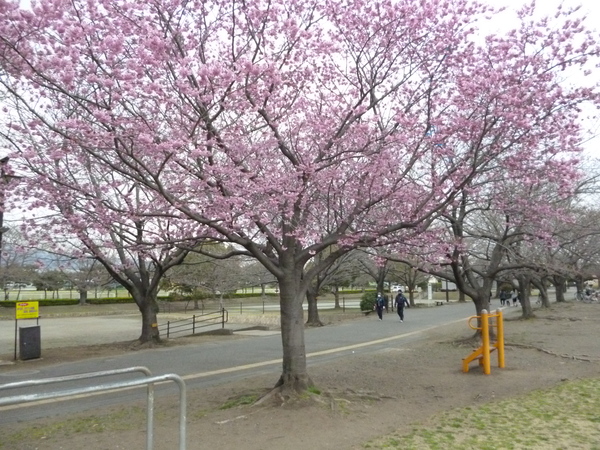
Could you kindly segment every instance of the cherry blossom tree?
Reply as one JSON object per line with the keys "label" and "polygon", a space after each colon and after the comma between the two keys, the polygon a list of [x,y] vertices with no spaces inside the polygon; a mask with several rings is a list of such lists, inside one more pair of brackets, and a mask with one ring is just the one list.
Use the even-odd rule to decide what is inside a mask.
{"label": "cherry blossom tree", "polygon": [[[21,177],[9,200],[14,203],[12,209],[22,211],[24,219],[20,229],[28,242],[21,247],[45,248],[48,253],[59,256],[64,261],[70,260],[70,264],[83,264],[91,259],[101,264],[112,279],[127,289],[137,305],[142,317],[140,343],[159,342],[157,295],[161,280],[168,269],[181,263],[190,249],[202,240],[186,222],[169,213],[169,206],[154,192],[107,169],[92,158],[77,159],[66,153],[59,159],[47,159],[47,152],[53,145],[65,147],[65,138],[57,135],[55,140],[42,140],[27,131],[18,141],[6,136],[19,153],[18,164]],[[12,122],[26,126],[27,114],[15,108]]]}
{"label": "cherry blossom tree", "polygon": [[104,174],[89,167],[84,170],[67,160],[45,164],[23,158],[24,166],[30,170],[29,176],[24,177],[16,192],[23,198],[33,196],[46,214],[38,214],[22,223],[22,231],[30,238],[30,247],[42,242],[52,247],[52,253],[70,258],[71,264],[83,264],[91,259],[102,265],[110,277],[128,290],[138,307],[142,320],[139,341],[143,343],[159,342],[157,297],[160,283],[167,270],[181,263],[188,252],[188,246],[199,242],[193,239],[181,237],[181,227],[176,219],[163,217],[154,193],[148,195],[134,185],[128,184],[111,174]]}
{"label": "cherry blossom tree", "polygon": [[[302,303],[309,285],[322,268],[356,247],[399,244],[428,237],[423,233],[463,190],[479,193],[478,176],[503,166],[526,187],[543,169],[546,179],[559,183],[577,146],[578,104],[595,98],[593,89],[560,84],[560,70],[582,65],[599,51],[590,35],[569,11],[557,15],[560,25],[530,20],[531,9],[522,11],[523,26],[506,36],[482,39],[474,24],[493,10],[471,1],[427,0],[418,5],[408,0],[269,0],[248,2],[155,0],[151,2],[46,0],[33,5],[31,12],[19,11],[14,2],[3,3],[4,13],[11,18],[0,30],[2,64],[12,76],[2,81],[22,116],[29,119],[12,126],[8,137],[19,151],[13,156],[27,159],[33,165],[43,158],[58,165],[67,157],[72,165],[83,166],[90,160],[149,192],[165,214],[211,229],[213,238],[234,244],[234,252],[255,257],[279,282],[283,352],[282,373],[277,385],[284,394],[305,390],[312,382],[307,372]],[[24,136],[46,149],[44,153],[33,151]],[[333,248],[323,259],[314,256]]]}

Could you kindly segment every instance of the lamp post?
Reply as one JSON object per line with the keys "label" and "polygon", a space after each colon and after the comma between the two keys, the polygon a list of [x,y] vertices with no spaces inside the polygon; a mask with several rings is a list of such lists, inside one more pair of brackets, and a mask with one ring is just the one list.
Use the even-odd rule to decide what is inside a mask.
{"label": "lamp post", "polygon": [[433,284],[437,282],[437,279],[433,276],[428,279],[428,300],[431,301],[433,300]]}

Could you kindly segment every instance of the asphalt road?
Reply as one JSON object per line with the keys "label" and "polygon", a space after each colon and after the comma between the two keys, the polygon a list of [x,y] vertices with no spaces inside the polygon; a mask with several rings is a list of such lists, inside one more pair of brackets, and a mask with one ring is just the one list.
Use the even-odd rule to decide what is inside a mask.
{"label": "asphalt road", "polygon": [[[281,372],[282,343],[279,332],[263,333],[246,334],[246,338],[148,350],[107,358],[95,358],[37,369],[29,369],[26,362],[13,366],[0,366],[0,385],[14,382],[138,366],[145,366],[155,375],[174,373],[183,378],[188,389],[206,387],[263,374],[272,374],[274,384]],[[456,303],[438,307],[406,309],[406,321],[402,324],[395,313],[386,314],[382,322],[374,315],[337,325],[307,329],[305,333],[306,350],[309,367],[338,358],[349,358],[361,353],[382,350],[391,346],[399,347],[426,337],[424,331],[462,320],[467,328],[467,318],[474,314],[474,305],[470,302],[463,304]],[[101,405],[125,403],[145,398],[145,390],[138,388],[115,393],[87,396],[73,400],[47,401],[20,405],[0,406],[0,424],[96,408]],[[136,338],[139,330],[139,317],[107,317],[46,319],[42,323],[42,346],[52,320],[52,327],[73,339],[74,334],[79,333],[82,343],[92,333],[97,343],[103,333],[110,334],[112,342]],[[51,385],[37,391],[33,388],[0,390],[0,402],[4,397],[53,390],[63,390],[90,385],[90,381],[78,381]],[[138,374],[114,376],[91,380],[92,384],[105,383],[140,378]],[[176,385],[157,386],[157,394],[177,395]],[[507,314],[520,314],[520,308],[508,308]],[[3,321],[0,325],[3,330],[7,324],[11,321]],[[5,339],[1,338],[0,345],[6,345]]]}

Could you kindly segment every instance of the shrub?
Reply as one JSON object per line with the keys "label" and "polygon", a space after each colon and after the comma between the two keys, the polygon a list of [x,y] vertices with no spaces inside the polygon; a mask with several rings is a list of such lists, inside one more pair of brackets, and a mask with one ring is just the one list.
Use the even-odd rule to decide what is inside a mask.
{"label": "shrub", "polygon": [[370,291],[364,293],[361,298],[360,306],[360,310],[363,311],[371,311],[374,309],[377,295],[378,294],[374,291]]}
{"label": "shrub", "polygon": [[102,305],[103,304],[115,304],[130,303],[134,303],[134,302],[133,298],[129,297],[112,297],[110,298],[89,298],[87,299],[87,303],[92,304]]}
{"label": "shrub", "polygon": [[0,302],[0,306],[5,307],[12,308],[16,308],[16,303],[31,302],[37,301],[39,306],[58,306],[75,305],[79,304],[79,299],[36,299],[34,300],[14,300],[4,301]]}

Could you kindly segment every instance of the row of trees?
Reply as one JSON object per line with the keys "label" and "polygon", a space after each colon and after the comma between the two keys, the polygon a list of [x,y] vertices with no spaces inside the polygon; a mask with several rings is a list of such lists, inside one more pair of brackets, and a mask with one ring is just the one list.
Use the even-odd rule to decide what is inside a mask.
{"label": "row of trees", "polygon": [[[85,303],[88,291],[94,291],[110,289],[115,287],[115,282],[100,263],[93,260],[71,260],[41,251],[43,244],[37,248],[26,249],[16,244],[21,240],[17,232],[11,230],[4,233],[3,251],[0,272],[0,285],[4,292],[4,300],[18,300],[20,290],[25,287],[34,286],[36,290],[44,291],[54,298],[59,290],[67,289],[77,291],[81,303]],[[10,290],[17,290],[17,298],[10,298]]]}
{"label": "row of trees", "polygon": [[[487,240],[472,236],[470,259],[478,269],[475,281],[483,285],[482,273],[486,274],[498,285],[509,285],[520,290],[524,317],[531,317],[532,311],[528,296],[531,285],[541,290],[543,305],[548,307],[547,286],[551,284],[557,287],[557,298],[560,302],[567,280],[575,282],[581,291],[586,280],[600,278],[599,241],[595,238],[600,231],[597,211],[579,208],[579,220],[565,229],[556,229],[551,237],[554,244],[553,249],[538,245],[525,255],[507,251],[504,258],[490,264],[494,251],[482,251],[483,246],[491,247]],[[434,275],[442,280],[456,282],[450,266],[439,265],[425,273],[415,261],[400,262],[398,257],[355,250],[338,259],[330,267],[319,273],[307,290],[308,325],[321,325],[317,307],[317,296],[328,291],[334,294],[336,307],[340,307],[339,294],[340,287],[366,287],[374,282],[380,292],[389,289],[392,283],[408,287],[411,304],[417,286],[426,289],[430,276]],[[37,289],[53,293],[65,289],[78,290],[81,304],[85,303],[88,291],[115,287],[115,281],[100,263],[93,260],[69,260],[59,256],[38,252],[10,251],[15,245],[14,232],[10,232],[5,247],[1,277],[7,301],[10,288],[33,284]],[[197,299],[207,296],[220,299],[222,307],[224,296],[242,289],[260,287],[264,296],[266,286],[276,283],[275,278],[260,264],[253,259],[244,257],[216,258],[191,252],[181,265],[173,267],[161,280],[161,289]],[[212,255],[225,255],[231,253],[231,249],[222,244],[213,244],[211,250]],[[499,226],[488,223],[487,235],[491,236]],[[460,295],[464,300],[466,290],[463,285]],[[478,226],[481,231],[487,226],[481,221]],[[467,283],[473,280],[465,276]],[[469,286],[477,288],[477,284]]]}
{"label": "row of trees", "polygon": [[[22,229],[32,244],[51,241],[53,251],[76,258],[93,257],[132,294],[142,313],[142,341],[158,340],[156,297],[162,278],[192,252],[224,260],[236,256],[256,259],[279,283],[284,366],[277,387],[289,393],[304,390],[312,382],[307,372],[302,303],[329,270],[357,249],[371,252],[380,267],[388,258],[407,262],[425,272],[446,275],[473,299],[477,311],[487,307],[493,280],[533,258],[552,257],[555,229],[574,223],[570,203],[578,184],[582,106],[599,103],[596,81],[564,82],[571,73],[585,75],[600,54],[597,42],[573,11],[559,11],[549,20],[536,20],[532,6],[521,10],[516,28],[505,35],[484,35],[485,21],[494,9],[468,0],[415,2],[399,0],[204,2],[164,0],[137,2],[43,0],[24,11],[17,0],[0,1],[0,66],[5,108],[2,136],[11,150],[11,163],[23,178],[11,193],[26,218]],[[227,245],[226,253],[214,253],[215,243]]]}
{"label": "row of trees", "polygon": [[[28,252],[23,249],[15,250],[15,244],[18,240],[18,234],[10,230],[5,243],[0,279],[5,291],[5,300],[9,300],[9,292],[32,286],[39,290],[50,292],[52,299],[59,290],[74,290],[79,293],[81,304],[85,303],[88,291],[109,290],[115,286],[115,281],[99,262],[92,260],[70,260],[61,255],[52,255],[38,248]],[[192,252],[187,256],[182,264],[171,269],[163,278],[161,284],[161,290],[176,293],[183,297],[209,297],[222,300],[225,295],[249,288],[258,288],[261,295],[265,295],[266,289],[276,284],[276,279],[260,264],[251,258],[235,257],[220,259]],[[364,252],[353,252],[338,260],[335,265],[319,275],[317,281],[310,290],[315,296],[327,292],[334,292],[339,307],[339,290],[343,287],[367,287],[374,282],[379,284],[383,272],[387,278],[387,287],[394,281],[401,281],[398,270],[390,270],[391,266],[398,267],[403,264],[387,264],[387,269],[377,266],[369,254]],[[213,244],[210,252],[215,255],[230,253],[228,246]]]}

